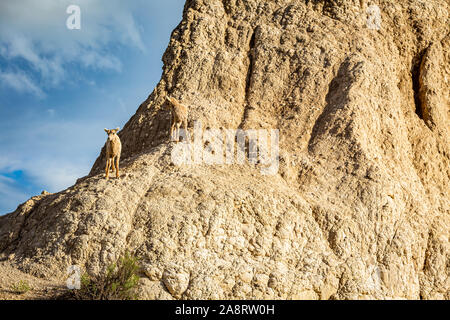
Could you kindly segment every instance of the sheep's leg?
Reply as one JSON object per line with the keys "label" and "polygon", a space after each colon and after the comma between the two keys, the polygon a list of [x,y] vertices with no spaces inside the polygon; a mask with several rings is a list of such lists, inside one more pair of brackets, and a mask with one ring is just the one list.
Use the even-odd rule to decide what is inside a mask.
{"label": "sheep's leg", "polygon": [[172,123],[170,131],[170,141],[174,141],[174,135],[175,123]]}
{"label": "sheep's leg", "polygon": [[171,120],[170,135],[170,141],[174,141],[174,134],[175,124],[175,120],[172,112],[171,116]]}
{"label": "sheep's leg", "polygon": [[184,120],[183,123],[183,127],[185,132],[185,136],[188,143],[190,143],[190,138],[189,133],[187,129],[187,120]]}
{"label": "sheep's leg", "polygon": [[115,162],[116,178],[120,179],[119,168],[120,155],[118,155],[117,157],[116,155]]}
{"label": "sheep's leg", "polygon": [[180,132],[181,121],[180,123],[179,121],[176,125],[176,137],[175,141],[178,142],[179,142]]}
{"label": "sheep's leg", "polygon": [[176,125],[173,113],[172,112],[171,118],[171,122],[170,137],[170,141],[174,141],[174,135],[175,125]]}
{"label": "sheep's leg", "polygon": [[110,160],[108,157],[106,160],[106,170],[105,168],[106,179],[109,179],[109,170],[111,163],[110,165]]}

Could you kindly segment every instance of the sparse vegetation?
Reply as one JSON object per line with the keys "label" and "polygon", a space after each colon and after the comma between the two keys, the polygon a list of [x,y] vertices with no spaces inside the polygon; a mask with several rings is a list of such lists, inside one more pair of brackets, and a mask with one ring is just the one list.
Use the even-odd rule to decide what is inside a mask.
{"label": "sparse vegetation", "polygon": [[13,285],[12,285],[11,289],[14,293],[19,294],[23,294],[31,290],[31,288],[27,281],[23,280],[20,280],[20,281]]}
{"label": "sparse vegetation", "polygon": [[86,273],[81,276],[81,286],[79,290],[73,290],[73,297],[78,300],[132,300],[136,299],[136,290],[139,280],[138,271],[139,273],[139,269],[138,259],[127,252],[119,261],[108,266],[106,273],[95,277],[91,277]]}

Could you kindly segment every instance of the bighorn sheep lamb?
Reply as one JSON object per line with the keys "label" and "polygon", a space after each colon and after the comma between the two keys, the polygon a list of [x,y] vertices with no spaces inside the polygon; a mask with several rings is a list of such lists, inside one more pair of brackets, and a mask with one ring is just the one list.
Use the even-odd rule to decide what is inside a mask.
{"label": "bighorn sheep lamb", "polygon": [[109,130],[105,128],[104,129],[108,136],[106,143],[106,166],[105,171],[106,175],[106,179],[109,179],[109,168],[113,169],[115,167],[116,174],[116,178],[120,178],[119,171],[119,164],[121,152],[122,147],[120,139],[117,133],[120,129],[120,128],[113,129]]}
{"label": "bighorn sheep lamb", "polygon": [[[188,110],[186,106],[182,104],[177,100],[171,97],[167,97],[168,105],[172,116],[171,121],[170,136],[170,140],[173,141],[179,142],[180,132],[180,127],[182,123],[187,137],[188,133],[187,128]],[[175,132],[175,139],[174,136],[174,130]],[[187,138],[188,142],[190,140]]]}

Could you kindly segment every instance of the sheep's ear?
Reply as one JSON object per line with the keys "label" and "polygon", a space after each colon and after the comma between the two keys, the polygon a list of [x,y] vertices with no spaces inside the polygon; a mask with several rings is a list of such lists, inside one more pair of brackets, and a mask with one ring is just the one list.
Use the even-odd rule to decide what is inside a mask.
{"label": "sheep's ear", "polygon": [[108,129],[104,128],[104,130],[107,134],[108,133]]}
{"label": "sheep's ear", "polygon": [[118,127],[114,130],[116,130],[116,134],[120,129],[120,127]]}

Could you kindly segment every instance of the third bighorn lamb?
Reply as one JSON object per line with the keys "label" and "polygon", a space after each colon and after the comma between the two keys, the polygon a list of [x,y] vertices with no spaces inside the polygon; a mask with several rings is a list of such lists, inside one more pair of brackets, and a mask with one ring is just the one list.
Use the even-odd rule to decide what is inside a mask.
{"label": "third bighorn lamb", "polygon": [[109,168],[113,169],[115,167],[116,174],[116,178],[120,178],[119,171],[119,164],[121,153],[122,146],[120,139],[116,133],[121,129],[119,128],[109,130],[105,128],[104,129],[108,136],[106,143],[106,169],[105,167],[106,179],[110,178],[109,177]]}
{"label": "third bighorn lamb", "polygon": [[[188,133],[187,129],[188,111],[187,107],[179,102],[179,101],[171,97],[167,98],[168,105],[172,115],[171,120],[170,137],[171,141],[179,142],[180,132],[180,127],[182,124],[187,138]],[[174,136],[174,130],[175,132],[175,139]]]}

